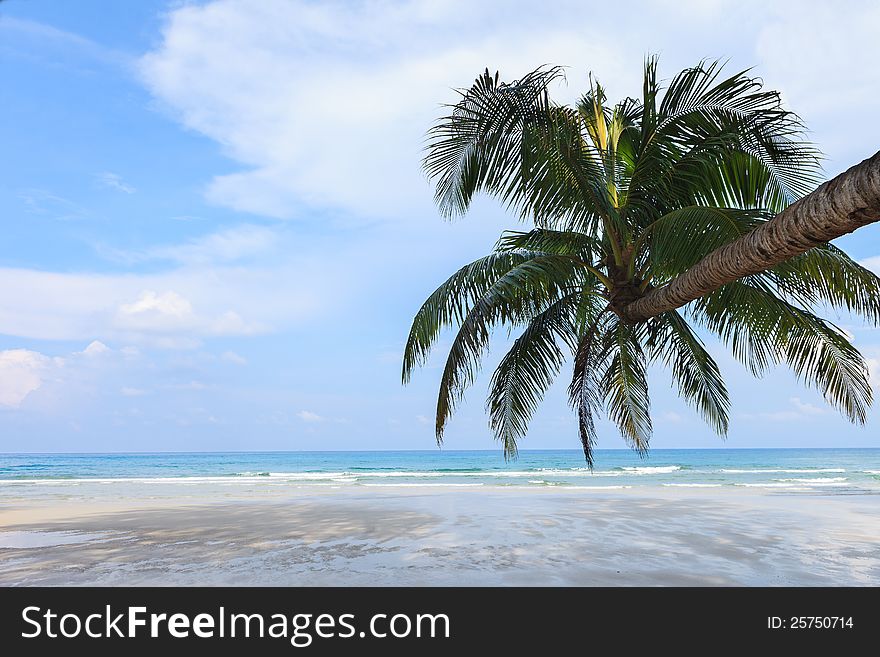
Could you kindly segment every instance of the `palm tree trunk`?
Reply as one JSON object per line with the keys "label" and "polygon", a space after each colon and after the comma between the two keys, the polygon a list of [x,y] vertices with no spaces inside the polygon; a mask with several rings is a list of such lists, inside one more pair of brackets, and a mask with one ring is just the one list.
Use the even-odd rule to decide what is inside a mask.
{"label": "palm tree trunk", "polygon": [[733,242],[713,251],[691,268],[668,283],[650,291],[646,295],[623,308],[620,314],[624,320],[636,323],[680,307],[740,278],[766,270],[794,256],[880,219],[880,151],[874,155],[820,186],[813,192],[792,204],[768,222]]}

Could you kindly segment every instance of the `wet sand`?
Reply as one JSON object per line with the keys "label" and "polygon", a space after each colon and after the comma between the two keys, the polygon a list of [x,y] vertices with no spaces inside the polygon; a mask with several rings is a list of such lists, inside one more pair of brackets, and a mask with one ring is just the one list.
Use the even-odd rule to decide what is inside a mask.
{"label": "wet sand", "polygon": [[879,585],[880,576],[880,503],[875,495],[797,495],[746,491],[733,494],[706,489],[591,491],[419,488],[393,488],[353,491],[302,487],[286,495],[217,498],[193,490],[179,503],[168,497],[21,502],[0,507],[0,585],[107,585],[111,586],[246,585],[268,586],[355,585],[724,585]]}

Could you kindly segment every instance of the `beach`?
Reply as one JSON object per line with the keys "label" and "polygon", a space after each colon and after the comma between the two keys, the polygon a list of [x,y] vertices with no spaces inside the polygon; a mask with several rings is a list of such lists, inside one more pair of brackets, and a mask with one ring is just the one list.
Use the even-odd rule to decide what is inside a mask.
{"label": "beach", "polygon": [[0,585],[95,585],[128,586],[241,585],[275,586],[538,585],[571,586],[738,585],[855,586],[880,585],[880,449],[742,450],[655,450],[646,460],[627,450],[600,450],[592,470],[577,450],[529,450],[508,462],[492,451],[304,452],[0,455]]}
{"label": "beach", "polygon": [[147,586],[225,585],[288,586],[524,585],[529,586],[779,586],[880,585],[880,506],[871,494],[780,493],[771,489],[737,489],[736,494],[713,488],[634,488],[603,491],[490,487],[389,487],[369,490],[341,487],[302,486],[283,490],[246,489],[218,495],[212,487],[168,482],[155,484],[153,494],[90,496],[69,495],[63,500],[5,503],[0,511],[0,585]]}

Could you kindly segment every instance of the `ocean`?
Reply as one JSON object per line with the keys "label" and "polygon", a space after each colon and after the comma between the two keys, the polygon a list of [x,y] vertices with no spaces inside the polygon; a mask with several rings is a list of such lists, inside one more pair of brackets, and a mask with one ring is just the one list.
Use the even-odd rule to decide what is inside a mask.
{"label": "ocean", "polygon": [[505,463],[499,451],[457,451],[271,452],[92,454],[0,454],[0,503],[31,499],[125,495],[147,495],[160,484],[216,489],[219,495],[234,495],[236,491],[283,493],[301,487],[319,487],[363,489],[396,487],[453,487],[458,488],[505,487],[594,491],[659,487],[714,488],[732,493],[755,488],[781,493],[880,494],[880,449],[713,449],[657,450],[642,458],[628,450],[597,450],[593,471],[585,466],[582,453],[576,450],[522,450],[518,459]]}

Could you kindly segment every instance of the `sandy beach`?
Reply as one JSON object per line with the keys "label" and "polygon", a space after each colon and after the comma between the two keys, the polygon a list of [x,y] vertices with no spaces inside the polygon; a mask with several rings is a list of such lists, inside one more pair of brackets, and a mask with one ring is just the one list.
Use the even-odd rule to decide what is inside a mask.
{"label": "sandy beach", "polygon": [[388,488],[365,491],[303,487],[282,495],[245,494],[220,498],[191,488],[185,497],[169,488],[166,495],[55,501],[4,505],[0,512],[0,585],[49,585],[172,586],[183,585],[580,585],[780,585],[827,586],[880,584],[880,506],[875,495],[780,494],[766,491],[739,491],[734,495],[713,489],[670,489],[597,491],[425,488]]}

